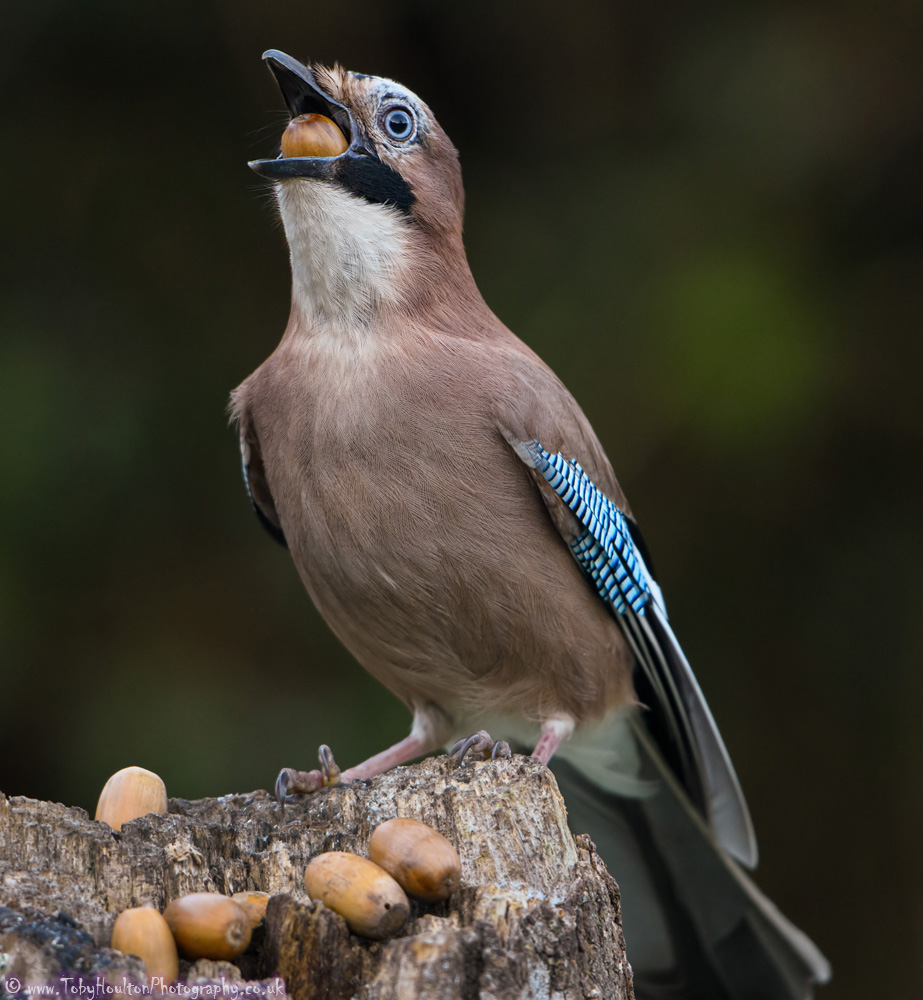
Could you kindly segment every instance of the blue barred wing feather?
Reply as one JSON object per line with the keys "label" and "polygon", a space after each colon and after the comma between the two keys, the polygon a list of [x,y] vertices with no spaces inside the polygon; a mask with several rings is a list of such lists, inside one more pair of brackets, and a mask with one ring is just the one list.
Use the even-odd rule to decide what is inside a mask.
{"label": "blue barred wing feather", "polygon": [[569,543],[576,561],[593,582],[601,597],[621,616],[630,611],[642,617],[651,598],[651,588],[637,558],[625,515],[597,489],[578,463],[565,460],[560,453],[552,455],[542,449],[535,441],[529,447],[537,469],[574,515],[582,527],[581,533]]}

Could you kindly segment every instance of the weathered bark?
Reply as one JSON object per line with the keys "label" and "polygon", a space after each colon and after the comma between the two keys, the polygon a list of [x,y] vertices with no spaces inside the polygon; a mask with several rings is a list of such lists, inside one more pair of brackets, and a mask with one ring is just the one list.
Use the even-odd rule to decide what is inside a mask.
{"label": "weathered bark", "polygon": [[[528,758],[453,766],[444,758],[434,758],[370,781],[328,789],[281,809],[265,791],[195,801],[171,799],[169,815],[141,817],[117,832],[89,819],[82,809],[0,795],[0,905],[0,975],[38,983],[68,971],[143,979],[140,961],[107,949],[115,916],[125,907],[150,904],[162,909],[172,898],[192,891],[234,892],[254,888],[277,894],[249,952],[237,963],[245,978],[267,978],[279,973],[296,1000],[418,1000],[523,1000],[599,998],[626,1000],[633,995],[620,924],[618,889],[586,837],[573,837],[567,829],[564,805],[551,772]],[[325,850],[348,850],[366,856],[369,835],[377,824],[396,815],[417,817],[440,831],[458,848],[463,868],[462,887],[448,902],[432,905],[413,902],[411,920],[399,937],[374,943],[350,933],[341,917],[306,898],[302,878],[308,859]],[[240,973],[225,963],[199,963],[182,974],[213,979]]]}

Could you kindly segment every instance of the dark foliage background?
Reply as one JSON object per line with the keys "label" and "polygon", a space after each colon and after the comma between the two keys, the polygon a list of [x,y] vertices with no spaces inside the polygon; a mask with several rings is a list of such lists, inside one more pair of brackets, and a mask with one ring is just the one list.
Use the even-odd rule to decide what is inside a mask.
{"label": "dark foliage background", "polygon": [[616,3],[302,3],[38,0],[5,7],[0,42],[3,266],[0,311],[2,706],[0,789],[92,807],[106,776],[131,762],[159,771],[172,794],[191,797],[270,785],[280,765],[311,766],[317,743],[329,740],[345,765],[404,735],[408,714],[343,653],[309,604],[286,554],[262,533],[242,493],[235,436],[225,424],[226,394],[275,347],[289,308],[286,248],[265,194],[245,161],[272,153],[286,116],[259,54],[269,46],[401,80],[429,101],[461,151],[468,191],[467,241],[474,271],[490,304],[557,370],[585,407],[609,451],[653,549],[674,621],[727,739],[750,800],[762,845],[761,885],[826,949],[836,968],[830,998],[920,996],[923,937],[921,827],[921,391],[923,288],[923,6],[916,2]]}

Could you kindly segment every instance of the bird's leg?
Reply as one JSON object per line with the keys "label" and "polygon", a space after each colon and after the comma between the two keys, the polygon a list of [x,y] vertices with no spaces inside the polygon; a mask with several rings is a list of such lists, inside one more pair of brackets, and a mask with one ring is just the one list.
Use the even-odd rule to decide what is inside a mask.
{"label": "bird's leg", "polygon": [[329,747],[321,744],[318,754],[322,769],[305,772],[283,767],[275,783],[275,796],[281,804],[289,793],[312,793],[329,786],[374,777],[392,768],[437,749],[443,742],[448,724],[446,717],[436,706],[428,705],[416,711],[410,735],[396,744],[353,767],[341,772]]}
{"label": "bird's leg", "polygon": [[450,758],[454,759],[456,764],[460,765],[467,755],[482,759],[508,758],[512,756],[509,744],[504,741],[495,741],[486,730],[482,730],[468,737],[458,740],[449,752]]}
{"label": "bird's leg", "polygon": [[543,723],[538,741],[533,751],[532,756],[547,765],[553,755],[562,742],[571,736],[575,727],[574,720],[568,716],[561,715],[549,719]]}
{"label": "bird's leg", "polygon": [[305,772],[285,767],[281,770],[275,784],[276,799],[281,803],[288,794],[316,792],[322,788],[359,779],[371,778],[416,757],[434,750],[439,745],[422,739],[412,733],[400,742],[359,764],[341,772],[329,747],[321,744],[318,753],[322,769]]}

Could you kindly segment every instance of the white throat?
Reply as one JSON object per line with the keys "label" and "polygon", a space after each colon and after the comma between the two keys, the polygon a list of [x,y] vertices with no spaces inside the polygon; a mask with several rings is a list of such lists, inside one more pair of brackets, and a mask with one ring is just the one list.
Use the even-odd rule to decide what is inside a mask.
{"label": "white throat", "polygon": [[328,183],[308,179],[284,181],[277,185],[277,198],[290,250],[293,280],[293,301],[313,325],[355,335],[370,322],[382,306],[398,301],[401,281],[409,266],[410,238],[407,226],[398,209],[370,202]]}

